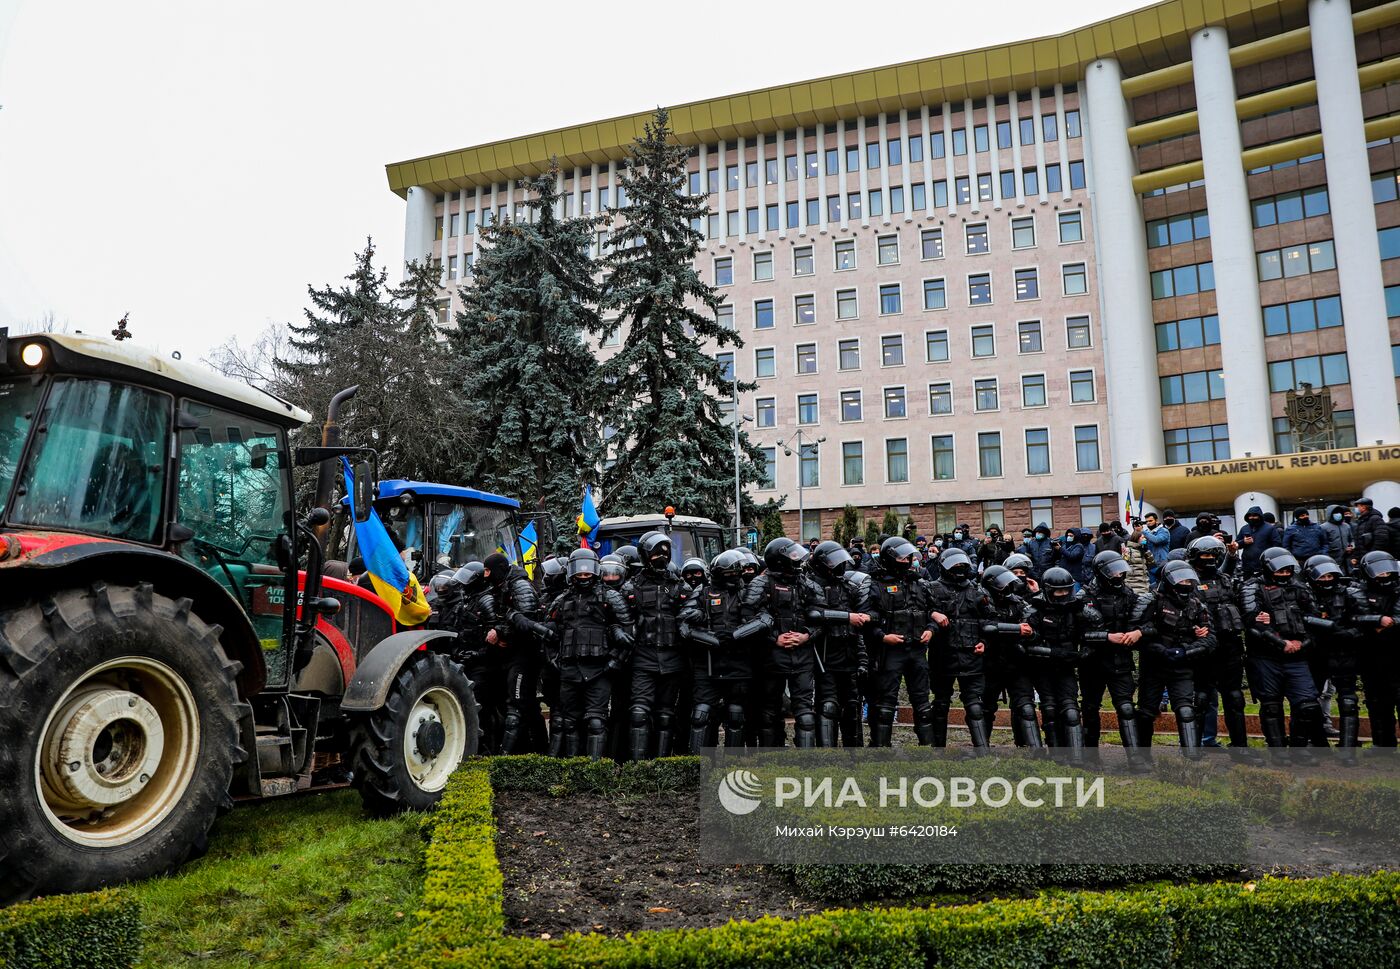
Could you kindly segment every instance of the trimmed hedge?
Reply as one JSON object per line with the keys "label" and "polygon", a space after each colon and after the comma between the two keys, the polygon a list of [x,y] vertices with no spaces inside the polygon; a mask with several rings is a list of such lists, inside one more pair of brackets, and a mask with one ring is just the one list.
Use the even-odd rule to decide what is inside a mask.
{"label": "trimmed hedge", "polygon": [[563,762],[553,771],[544,763],[471,762],[470,763],[451,780],[439,809],[424,822],[429,838],[424,906],[406,944],[382,958],[380,965],[400,969],[495,966],[528,969],[548,967],[706,967],[829,967],[995,969],[1060,965],[1128,965],[1138,969],[1173,966],[1231,969],[1260,965],[1314,969],[1320,961],[1340,965],[1389,965],[1400,948],[1400,873],[1307,880],[1261,879],[1257,883],[1166,886],[1099,892],[1079,892],[938,908],[881,908],[833,911],[798,920],[767,918],[709,929],[639,932],[621,939],[575,934],[547,941],[505,935],[501,875],[495,859],[491,783],[499,771],[501,785],[550,791],[589,790],[644,792],[673,771],[684,775],[683,759],[649,769],[642,765],[624,781],[605,776],[611,769],[619,778],[628,771]]}
{"label": "trimmed hedge", "polygon": [[138,904],[133,899],[117,891],[108,890],[88,894],[46,897],[0,909],[0,967],[10,969],[126,969],[134,964],[141,954],[141,928]]}
{"label": "trimmed hedge", "polygon": [[1314,778],[1305,780],[1299,789],[1292,790],[1287,800],[1287,810],[1302,825],[1316,829],[1386,838],[1393,837],[1400,828],[1400,785],[1391,780],[1348,781]]}

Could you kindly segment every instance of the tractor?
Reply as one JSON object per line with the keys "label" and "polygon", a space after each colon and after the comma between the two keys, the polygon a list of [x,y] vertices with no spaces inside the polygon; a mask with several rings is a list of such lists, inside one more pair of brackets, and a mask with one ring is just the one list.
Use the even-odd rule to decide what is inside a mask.
{"label": "tractor", "polygon": [[625,545],[635,545],[641,536],[649,531],[662,531],[672,536],[672,559],[678,569],[686,559],[698,557],[708,563],[724,549],[724,529],[711,519],[674,514],[675,510],[669,507],[663,513],[620,517],[602,518],[590,536],[596,542],[599,555],[608,554]]}
{"label": "tractor", "polygon": [[375,500],[373,452],[352,445],[290,449],[287,434],[312,416],[281,399],[178,360],[101,338],[52,334],[11,338],[0,328],[0,833],[0,904],[44,893],[85,890],[171,871],[203,851],[214,818],[234,801],[351,783],[372,815],[431,807],[459,762],[478,748],[477,706],[469,682],[451,656],[454,634],[437,630],[399,630],[385,602],[358,586],[322,575],[323,549],[316,535],[331,521],[330,498],[319,486],[316,504],[303,515],[292,509],[292,467],[321,465],[320,482],[334,481],[342,457],[356,461],[347,514],[365,521]]}

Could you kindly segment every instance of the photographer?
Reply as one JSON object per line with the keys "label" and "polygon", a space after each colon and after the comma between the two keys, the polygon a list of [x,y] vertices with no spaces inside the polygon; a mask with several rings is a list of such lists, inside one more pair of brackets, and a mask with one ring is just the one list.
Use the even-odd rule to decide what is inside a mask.
{"label": "photographer", "polygon": [[1003,537],[1002,531],[998,525],[994,524],[989,527],[987,536],[977,548],[975,561],[979,562],[982,570],[992,565],[1001,565],[1013,551],[1013,546],[1010,540]]}
{"label": "photographer", "polygon": [[1143,534],[1153,562],[1150,577],[1154,587],[1157,581],[1161,567],[1167,560],[1172,544],[1170,531],[1160,523],[1159,516],[1154,512],[1148,512],[1144,517]]}

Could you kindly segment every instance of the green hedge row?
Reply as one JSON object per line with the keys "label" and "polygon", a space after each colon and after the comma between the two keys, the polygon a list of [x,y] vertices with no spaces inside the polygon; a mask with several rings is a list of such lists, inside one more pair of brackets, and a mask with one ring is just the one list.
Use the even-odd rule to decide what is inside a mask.
{"label": "green hedge row", "polygon": [[46,897],[0,909],[0,969],[125,969],[135,964],[141,953],[141,926],[138,904],[125,894],[111,890],[87,894]]}
{"label": "green hedge row", "polygon": [[504,760],[471,763],[452,779],[439,808],[424,825],[429,835],[424,906],[406,944],[383,958],[381,965],[401,969],[496,966],[523,969],[550,967],[707,967],[825,967],[1007,969],[1052,965],[1160,967],[1177,966],[1229,969],[1262,965],[1313,969],[1321,962],[1338,965],[1389,965],[1400,948],[1400,873],[1308,880],[1262,879],[1256,883],[1173,886],[1062,894],[948,907],[838,910],[798,920],[767,918],[709,929],[639,932],[622,939],[573,934],[551,941],[505,936],[501,877],[495,856],[491,781],[499,770],[502,784],[528,784],[537,790],[595,789],[645,791],[676,765],[648,769],[624,783],[565,763],[554,773],[544,764],[504,766]]}

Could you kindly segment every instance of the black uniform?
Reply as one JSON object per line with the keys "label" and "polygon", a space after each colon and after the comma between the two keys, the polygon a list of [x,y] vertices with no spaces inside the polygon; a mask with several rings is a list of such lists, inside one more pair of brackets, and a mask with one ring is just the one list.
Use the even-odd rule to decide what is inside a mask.
{"label": "black uniform", "polygon": [[[927,583],[910,570],[902,572],[891,571],[881,563],[876,565],[870,577],[874,591],[872,622],[868,625],[867,642],[871,654],[870,747],[890,746],[901,680],[905,682],[912,706],[916,733],[921,744],[930,745],[934,742],[934,720],[930,692],[930,676],[926,644],[920,640],[924,632],[932,634],[935,629],[930,617],[932,607]],[[903,637],[898,645],[883,642],[887,634]]]}
{"label": "black uniform", "polygon": [[540,648],[540,622],[542,607],[535,589],[521,568],[512,566],[503,581],[493,584],[492,591],[499,617],[505,621],[500,642],[504,672],[505,713],[499,749],[505,754],[530,750],[543,753],[547,740],[537,691]]}
{"label": "black uniform", "polygon": [[564,753],[568,756],[579,755],[582,738],[586,732],[585,753],[595,759],[601,758],[606,750],[611,683],[608,672],[624,667],[631,638],[626,631],[631,619],[621,598],[596,582],[587,588],[574,587],[557,598],[549,607],[546,624],[558,635],[557,662],[560,678],[560,703],[565,734]]}
{"label": "black uniform", "polygon": [[716,744],[720,722],[725,726],[725,747],[742,747],[746,744],[747,706],[758,656],[754,639],[766,631],[766,626],[744,615],[742,581],[713,580],[687,598],[679,616],[679,633],[691,646],[691,665],[694,672],[689,746],[692,753]]}
{"label": "black uniform", "polygon": [[[1360,601],[1367,598],[1364,591],[1359,592],[1337,567],[1337,576],[1329,589],[1311,582],[1318,618],[1331,624],[1329,628],[1317,629],[1315,643],[1318,655],[1312,663],[1315,684],[1330,679],[1336,691],[1339,727],[1339,748],[1359,747],[1358,648],[1371,630],[1359,630],[1351,621],[1353,616],[1365,614],[1357,612],[1358,608],[1370,608],[1369,602],[1363,607]],[[1372,720],[1374,734],[1375,715]]]}
{"label": "black uniform", "polygon": [[860,572],[851,572],[826,580],[814,571],[812,581],[821,591],[809,618],[818,631],[815,647],[816,673],[816,700],[818,716],[818,742],[820,746],[836,746],[838,727],[842,742],[847,747],[863,747],[861,719],[861,683],[868,674],[869,662],[863,634],[850,624],[851,613],[867,614],[871,612],[872,584],[869,576]]}
{"label": "black uniform", "polygon": [[[1199,724],[1196,718],[1196,687],[1192,676],[1193,667],[1203,661],[1216,646],[1209,613],[1193,591],[1181,595],[1169,581],[1165,567],[1158,590],[1149,598],[1141,620],[1143,638],[1140,643],[1141,666],[1138,699],[1139,745],[1151,747],[1155,722],[1164,688],[1176,718],[1181,746],[1189,752],[1199,747]],[[1206,636],[1198,637],[1194,630],[1199,627],[1207,630]]]}
{"label": "black uniform", "polygon": [[985,690],[984,657],[986,647],[984,626],[996,617],[986,592],[969,577],[960,578],[947,571],[929,586],[930,609],[947,616],[948,626],[936,629],[930,661],[930,676],[932,691],[932,744],[938,747],[946,746],[948,717],[955,683],[964,708],[965,720],[974,746],[985,747],[988,743],[983,696]]}
{"label": "black uniform", "polygon": [[[1400,590],[1380,588],[1362,580],[1352,587],[1348,621],[1359,633],[1357,664],[1364,685],[1371,728],[1372,742],[1375,747],[1396,748],[1397,707],[1400,703]],[[1390,616],[1394,623],[1385,629],[1380,626],[1381,617]]]}
{"label": "black uniform", "polygon": [[[1260,703],[1260,725],[1269,747],[1305,746],[1310,738],[1325,745],[1317,687],[1309,663],[1312,638],[1306,619],[1318,612],[1311,591],[1302,583],[1293,579],[1278,581],[1266,571],[1245,583],[1241,595],[1241,609],[1246,629],[1247,645],[1246,669],[1251,690]],[[1290,738],[1285,735],[1283,702],[1286,697],[1294,723]],[[1287,640],[1302,642],[1302,649],[1293,653],[1285,652]],[[1257,621],[1261,613],[1270,616],[1267,624]]]}
{"label": "black uniform", "polygon": [[[1245,718],[1243,620],[1238,606],[1240,586],[1234,577],[1221,571],[1212,572],[1198,567],[1200,582],[1197,595],[1207,609],[1215,637],[1215,648],[1197,662],[1193,669],[1198,711],[1204,713],[1214,709],[1213,695],[1218,691],[1231,747],[1246,747],[1248,742]],[[1227,559],[1225,564],[1235,560]]]}
{"label": "black uniform", "polygon": [[633,760],[645,759],[654,751],[656,756],[669,756],[675,725],[675,716],[683,678],[689,675],[689,668],[676,623],[689,588],[668,568],[663,570],[646,566],[633,581],[635,600],[635,647],[632,658],[631,692],[629,718],[629,757]]}
{"label": "black uniform", "polygon": [[795,723],[794,743],[799,747],[811,747],[816,745],[815,689],[815,645],[811,638],[801,645],[786,647],[777,645],[776,636],[789,631],[812,636],[809,613],[821,600],[821,589],[803,574],[781,574],[771,567],[751,581],[745,589],[743,603],[747,614],[762,621],[768,632],[758,638],[769,646],[762,661],[762,723],[760,737],[760,746],[785,746],[783,696],[785,687],[789,695]]}
{"label": "black uniform", "polygon": [[1090,648],[1087,656],[1079,668],[1085,746],[1098,748],[1101,731],[1100,713],[1105,690],[1112,701],[1123,746],[1130,749],[1138,747],[1137,708],[1134,702],[1135,670],[1133,646],[1111,643],[1107,637],[1113,633],[1141,632],[1141,622],[1148,605],[1148,597],[1135,593],[1124,584],[1116,585],[1102,582],[1096,576],[1084,585],[1087,601],[1085,618],[1090,630],[1085,636]]}
{"label": "black uniform", "polygon": [[1044,589],[1030,600],[1031,612],[1026,621],[1033,627],[1034,637],[1022,644],[1031,678],[1039,695],[1047,738],[1054,747],[1082,748],[1084,744],[1077,675],[1077,667],[1086,657],[1085,639],[1090,630],[1090,624],[1084,613],[1086,602],[1078,593],[1058,602],[1051,598],[1048,589]]}
{"label": "black uniform", "polygon": [[1019,646],[1021,637],[1019,631],[1012,633],[1009,627],[1026,623],[1030,614],[1030,605],[1015,593],[1002,596],[993,595],[989,598],[994,618],[984,628],[984,641],[988,648],[983,658],[984,672],[983,706],[987,735],[991,737],[1000,698],[1004,691],[1008,697],[1014,741],[1017,747],[1038,748],[1042,746],[1035,706],[1035,690],[1024,655]]}

